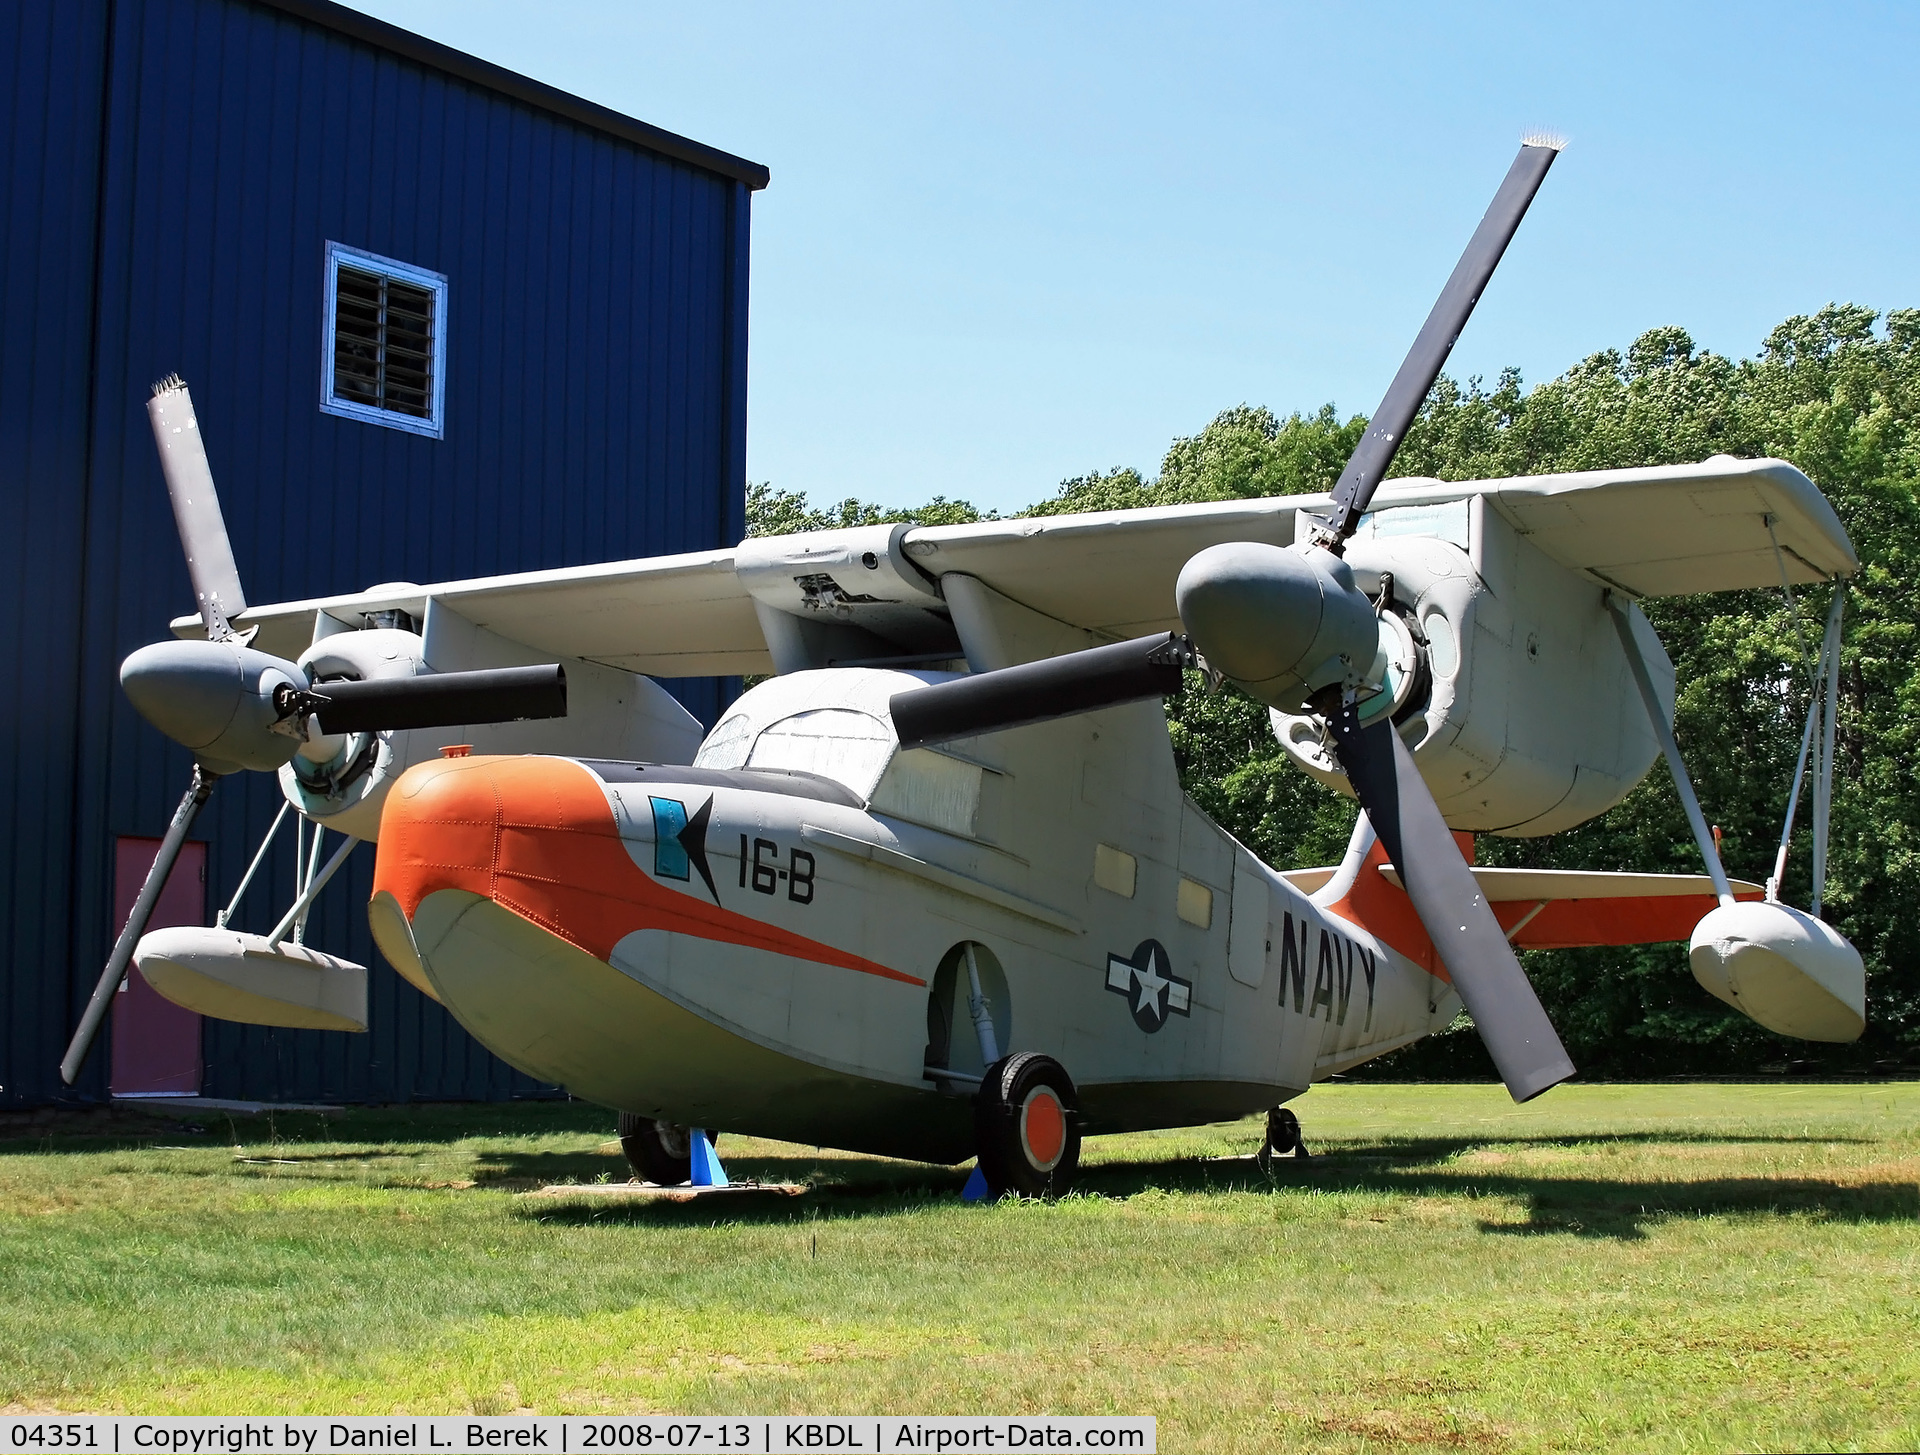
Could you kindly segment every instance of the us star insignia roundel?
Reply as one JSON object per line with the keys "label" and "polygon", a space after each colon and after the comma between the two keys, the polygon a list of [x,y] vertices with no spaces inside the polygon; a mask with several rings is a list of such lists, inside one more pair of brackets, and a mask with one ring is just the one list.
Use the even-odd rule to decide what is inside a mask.
{"label": "us star insignia roundel", "polygon": [[1110,953],[1108,960],[1106,986],[1110,992],[1126,996],[1133,1019],[1142,1031],[1153,1033],[1161,1029],[1170,1014],[1190,1016],[1191,982],[1174,976],[1167,951],[1158,941],[1150,939],[1141,943],[1130,958]]}

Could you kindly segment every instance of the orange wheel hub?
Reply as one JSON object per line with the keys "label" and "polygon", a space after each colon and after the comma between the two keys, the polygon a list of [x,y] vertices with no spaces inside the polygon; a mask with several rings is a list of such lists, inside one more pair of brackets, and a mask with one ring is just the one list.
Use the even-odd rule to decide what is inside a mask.
{"label": "orange wheel hub", "polygon": [[1022,1106],[1020,1116],[1020,1132],[1022,1148],[1030,1164],[1038,1171],[1051,1171],[1059,1162],[1065,1150],[1067,1137],[1065,1112],[1056,1092],[1044,1085],[1030,1091]]}

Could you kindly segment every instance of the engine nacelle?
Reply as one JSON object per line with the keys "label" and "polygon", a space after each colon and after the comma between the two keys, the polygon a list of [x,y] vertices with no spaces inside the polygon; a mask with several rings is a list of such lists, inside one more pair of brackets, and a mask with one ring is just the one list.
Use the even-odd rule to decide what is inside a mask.
{"label": "engine nacelle", "polygon": [[350,627],[321,614],[315,639],[297,663],[322,692],[328,680],[375,680],[440,672],[537,665],[559,660],[567,674],[567,714],[565,718],[374,733],[322,735],[315,727],[280,774],[283,792],[294,806],[313,821],[365,840],[377,839],[382,808],[392,783],[415,763],[432,759],[447,745],[466,744],[479,754],[549,753],[566,756],[672,763],[690,763],[702,736],[701,724],[652,679],[576,658],[558,657],[512,643],[430,600],[422,633],[394,626]]}
{"label": "engine nacelle", "polygon": [[[294,806],[311,819],[363,839],[377,839],[380,810],[392,781],[411,764],[414,732],[323,734],[310,722],[307,738],[287,765],[280,769],[283,790]],[[427,674],[423,639],[415,632],[394,628],[373,628],[364,630],[336,632],[314,642],[299,658],[299,664],[315,687],[323,692],[327,681],[381,680]],[[435,732],[444,741],[454,740],[447,729]]]}
{"label": "engine nacelle", "polygon": [[[1436,505],[1393,507],[1371,513],[1345,551],[1359,587],[1377,597],[1385,574],[1392,573],[1392,613],[1381,618],[1387,699],[1374,710],[1391,712],[1448,824],[1455,829],[1523,837],[1553,834],[1594,817],[1620,802],[1652,765],[1660,752],[1597,583],[1551,560],[1502,517],[1485,496]],[[1318,718],[1273,712],[1273,725],[1282,749],[1312,777],[1352,796]],[[1651,627],[1635,608],[1632,621],[1665,711],[1672,715],[1674,670]]]}

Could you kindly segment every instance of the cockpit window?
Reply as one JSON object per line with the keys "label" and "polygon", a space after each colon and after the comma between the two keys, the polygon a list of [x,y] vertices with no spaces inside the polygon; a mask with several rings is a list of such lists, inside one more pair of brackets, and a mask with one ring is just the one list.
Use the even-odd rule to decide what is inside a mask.
{"label": "cockpit window", "polygon": [[750,768],[781,769],[814,773],[838,781],[865,799],[869,797],[897,744],[885,724],[866,713],[844,709],[816,709],[785,718],[762,731],[751,747],[746,766]]}
{"label": "cockpit window", "polygon": [[866,801],[896,748],[895,738],[885,723],[867,713],[850,709],[828,708],[805,711],[778,720],[757,732],[748,714],[735,714],[718,725],[695,757],[695,767],[722,769],[748,768],[794,771],[820,775],[840,783]]}
{"label": "cockpit window", "polygon": [[732,715],[720,723],[702,744],[694,760],[694,766],[722,770],[731,770],[743,767],[754,736],[751,721],[745,713]]}

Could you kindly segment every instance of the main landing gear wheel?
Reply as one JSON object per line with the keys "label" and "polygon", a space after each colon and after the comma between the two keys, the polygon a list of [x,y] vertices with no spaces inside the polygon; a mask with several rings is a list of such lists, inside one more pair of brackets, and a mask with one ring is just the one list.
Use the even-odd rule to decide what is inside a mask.
{"label": "main landing gear wheel", "polygon": [[1064,1068],[1052,1058],[1038,1053],[1020,1053],[1005,1057],[988,1069],[975,1102],[977,1162],[995,1198],[1010,1192],[1025,1198],[1056,1197],[1068,1190],[1077,1167],[1081,1141],[1076,1092]]}
{"label": "main landing gear wheel", "polygon": [[1265,1140],[1256,1158],[1262,1167],[1268,1166],[1278,1157],[1290,1155],[1296,1158],[1306,1158],[1310,1155],[1304,1145],[1301,1125],[1297,1116],[1290,1108],[1282,1106],[1268,1111]]}
{"label": "main landing gear wheel", "polygon": [[691,1138],[688,1128],[622,1111],[618,1123],[619,1140],[633,1170],[642,1180],[664,1186],[674,1186],[688,1182],[692,1175]]}

